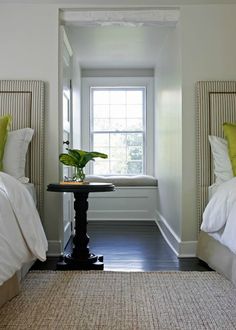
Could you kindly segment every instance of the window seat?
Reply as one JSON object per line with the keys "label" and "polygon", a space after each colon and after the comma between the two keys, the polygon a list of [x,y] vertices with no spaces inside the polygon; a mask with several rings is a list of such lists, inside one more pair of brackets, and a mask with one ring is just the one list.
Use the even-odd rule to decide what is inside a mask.
{"label": "window seat", "polygon": [[87,176],[86,176],[85,180],[89,182],[107,182],[112,183],[116,186],[118,187],[123,186],[155,186],[159,185],[157,179],[152,176],[147,175],[129,176],[101,176],[89,175]]}

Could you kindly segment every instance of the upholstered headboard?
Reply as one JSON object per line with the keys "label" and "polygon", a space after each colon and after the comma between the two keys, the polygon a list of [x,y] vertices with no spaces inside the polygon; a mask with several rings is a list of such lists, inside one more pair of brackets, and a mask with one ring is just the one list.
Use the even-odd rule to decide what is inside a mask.
{"label": "upholstered headboard", "polygon": [[197,104],[196,108],[197,114],[196,118],[197,144],[196,146],[197,150],[197,212],[199,227],[201,226],[203,212],[208,200],[208,187],[214,183],[214,179],[213,164],[209,141],[208,140],[208,135],[214,135],[223,137],[223,129],[222,124],[225,122],[236,122],[236,81],[199,81],[196,86],[196,98]]}
{"label": "upholstered headboard", "polygon": [[37,203],[40,214],[42,215],[43,201],[43,190],[44,192],[43,183],[44,145],[44,84],[42,81],[20,80],[0,80],[0,115],[8,114],[12,114],[12,122],[10,130],[14,130],[27,127],[30,127],[34,129],[34,135],[29,148],[26,165],[26,175],[30,178],[30,182],[34,183],[36,189],[37,199]]}

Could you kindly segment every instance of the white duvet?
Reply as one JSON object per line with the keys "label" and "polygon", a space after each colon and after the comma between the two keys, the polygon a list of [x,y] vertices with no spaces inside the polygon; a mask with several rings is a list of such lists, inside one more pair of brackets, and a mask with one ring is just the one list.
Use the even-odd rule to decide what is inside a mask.
{"label": "white duvet", "polygon": [[236,253],[236,176],[234,178],[220,185],[215,193],[210,200],[203,214],[203,221],[201,227],[202,231],[206,232],[224,245],[228,247],[232,252]]}
{"label": "white duvet", "polygon": [[8,279],[25,263],[34,260],[36,257],[42,261],[46,260],[46,253],[48,245],[46,237],[37,211],[32,197],[22,183],[7,174],[0,172],[0,286]]}

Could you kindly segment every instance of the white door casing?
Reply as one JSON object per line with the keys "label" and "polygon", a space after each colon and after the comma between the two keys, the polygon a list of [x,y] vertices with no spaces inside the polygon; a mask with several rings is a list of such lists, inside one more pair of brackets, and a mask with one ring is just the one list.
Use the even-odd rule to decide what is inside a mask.
{"label": "white door casing", "polygon": [[[63,152],[67,153],[67,147],[72,148],[73,143],[72,138],[73,134],[72,133],[73,124],[72,111],[72,83],[71,79],[72,63],[72,57],[73,53],[67,37],[64,28],[61,29],[63,36],[63,45],[62,56],[63,60],[62,77],[62,108],[63,114],[62,118],[63,126],[63,141],[60,143],[63,143]],[[63,193],[63,249],[66,245],[71,236],[73,228],[73,194],[69,193]],[[71,168],[67,166],[63,166],[63,179],[65,176],[70,177],[71,175]]]}

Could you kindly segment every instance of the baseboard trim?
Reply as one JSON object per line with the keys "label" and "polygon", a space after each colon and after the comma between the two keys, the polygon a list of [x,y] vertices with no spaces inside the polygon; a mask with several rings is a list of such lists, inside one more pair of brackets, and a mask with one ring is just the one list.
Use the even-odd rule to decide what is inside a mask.
{"label": "baseboard trim", "polygon": [[111,221],[111,220],[115,221],[119,220],[123,221],[132,220],[147,220],[151,221],[155,219],[155,215],[154,212],[150,212],[148,209],[138,210],[132,209],[134,210],[122,210],[124,209],[118,210],[115,209],[111,210],[107,210],[101,209],[103,210],[89,210],[87,216],[89,221],[90,220],[98,220],[102,221],[107,220]]}
{"label": "baseboard trim", "polygon": [[117,217],[119,218],[95,218],[89,217],[88,220],[90,222],[118,222],[116,221],[122,222],[124,221],[125,222],[129,221],[134,222],[132,221],[149,222],[156,222],[156,219],[154,218],[123,218]]}
{"label": "baseboard trim", "polygon": [[170,247],[176,255],[180,258],[196,257],[197,241],[182,241],[169,225],[165,218],[162,216],[158,210],[156,210],[156,217],[155,221],[165,240]]}
{"label": "baseboard trim", "polygon": [[49,240],[48,243],[48,249],[47,256],[59,256],[61,255],[61,251],[63,251],[62,246],[62,242],[57,240]]}
{"label": "baseboard trim", "polygon": [[180,252],[178,257],[181,258],[196,257],[197,245],[197,241],[181,241],[180,246]]}
{"label": "baseboard trim", "polygon": [[167,243],[176,255],[179,256],[179,248],[180,240],[170,227],[166,220],[165,219],[160,213],[157,209],[156,211],[156,217],[155,221],[162,235]]}

